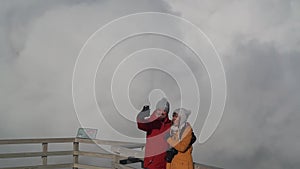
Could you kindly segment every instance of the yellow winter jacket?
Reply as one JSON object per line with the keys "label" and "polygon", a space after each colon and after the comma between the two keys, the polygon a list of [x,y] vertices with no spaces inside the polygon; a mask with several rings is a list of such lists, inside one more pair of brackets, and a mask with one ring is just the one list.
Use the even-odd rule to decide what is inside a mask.
{"label": "yellow winter jacket", "polygon": [[167,169],[192,169],[194,168],[192,156],[192,145],[190,145],[190,144],[192,137],[192,129],[190,125],[187,125],[181,137],[181,142],[178,137],[178,133],[174,134],[173,136],[168,138],[167,141],[171,147],[174,147],[178,152],[179,153],[175,155],[171,163],[167,163]]}

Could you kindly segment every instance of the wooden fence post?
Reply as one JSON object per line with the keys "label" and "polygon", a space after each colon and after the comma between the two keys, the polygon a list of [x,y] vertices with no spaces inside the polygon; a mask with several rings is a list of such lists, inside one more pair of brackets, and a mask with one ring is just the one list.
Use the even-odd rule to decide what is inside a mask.
{"label": "wooden fence post", "polygon": [[47,165],[47,155],[48,147],[48,143],[42,143],[43,154],[42,155],[42,163],[43,165]]}
{"label": "wooden fence post", "polygon": [[120,158],[118,154],[114,154],[113,156],[112,163],[112,168],[114,169],[118,169],[119,168],[118,165],[119,167],[119,162]]}
{"label": "wooden fence post", "polygon": [[[79,142],[73,142],[73,164],[74,164],[79,162],[79,158],[77,153],[75,156],[75,151],[77,151],[78,153],[79,149]],[[73,169],[79,169],[77,167],[73,167]]]}

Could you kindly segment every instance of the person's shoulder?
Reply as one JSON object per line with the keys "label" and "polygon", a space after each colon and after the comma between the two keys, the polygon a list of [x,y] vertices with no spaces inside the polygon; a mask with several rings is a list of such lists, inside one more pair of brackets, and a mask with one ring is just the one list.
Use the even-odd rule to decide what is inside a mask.
{"label": "person's shoulder", "polygon": [[191,124],[187,122],[186,124],[186,128],[184,129],[188,130],[192,130],[192,128]]}

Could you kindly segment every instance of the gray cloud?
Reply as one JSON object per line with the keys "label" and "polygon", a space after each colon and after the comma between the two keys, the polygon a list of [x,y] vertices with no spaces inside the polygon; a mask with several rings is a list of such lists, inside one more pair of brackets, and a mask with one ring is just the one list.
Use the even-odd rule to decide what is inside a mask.
{"label": "gray cloud", "polygon": [[[137,12],[154,11],[167,11],[167,5],[161,2],[157,3],[146,1],[128,1],[124,2],[114,1],[75,1],[71,0],[61,1],[50,1],[42,2],[34,0],[26,1],[1,1],[0,10],[0,76],[2,79],[0,85],[1,100],[0,107],[1,116],[0,121],[1,135],[1,139],[16,138],[55,137],[71,137],[75,135],[78,127],[81,127],[74,111],[72,99],[72,74],[76,58],[83,44],[92,33],[106,23],[121,16]],[[30,165],[34,162],[39,163],[40,159],[28,161],[20,159],[17,163],[19,165]],[[1,166],[8,166],[17,164],[9,160],[0,160]],[[15,151],[16,149],[9,147],[1,147],[1,152]],[[33,146],[22,148],[22,150],[33,150],[37,148]]]}
{"label": "gray cloud", "polygon": [[[298,71],[291,71],[290,62],[300,62],[295,56],[297,52],[290,54],[286,53],[282,54],[271,44],[262,44],[257,41],[251,41],[246,43],[238,45],[236,52],[243,56],[238,65],[233,68],[229,68],[227,73],[228,83],[228,99],[227,106],[223,120],[216,135],[215,139],[220,140],[215,142],[220,150],[215,150],[224,155],[228,153],[232,154],[224,159],[220,156],[220,163],[225,163],[225,166],[233,166],[233,168],[271,168],[296,168],[299,164],[294,157],[298,156],[298,146],[299,133],[296,126],[300,117],[298,113],[299,105],[296,103],[299,98],[299,93],[296,85],[299,81],[296,76]],[[294,78],[290,81],[289,76]]]}
{"label": "gray cloud", "polygon": [[183,16],[189,19],[203,29],[213,41],[220,53],[224,62],[227,77],[228,89],[228,97],[223,119],[214,136],[206,143],[202,145],[197,145],[198,150],[197,159],[206,163],[217,164],[226,168],[298,168],[299,145],[298,140],[300,135],[297,129],[299,118],[299,88],[299,70],[296,65],[299,64],[299,49],[300,35],[298,31],[293,31],[300,28],[299,23],[300,15],[298,11],[300,6],[298,1],[241,1],[221,2],[199,1],[197,6],[191,2],[183,4],[179,1],[174,1],[173,8],[179,10]]}
{"label": "gray cloud", "polygon": [[[72,100],[71,89],[72,76],[75,60],[83,44],[90,35],[104,24],[114,19],[124,15],[137,12],[152,11],[164,11],[167,5],[163,3],[150,3],[147,1],[130,1],[122,3],[115,1],[51,1],[43,3],[39,1],[1,1],[1,25],[0,29],[1,39],[1,75],[2,79],[1,86],[1,121],[2,137],[7,138],[37,137],[46,136],[67,136],[75,134],[76,130],[79,125],[74,112]],[[69,125],[65,127],[66,121],[70,121]],[[18,126],[23,126],[21,130]],[[34,119],[35,123],[31,123]]]}

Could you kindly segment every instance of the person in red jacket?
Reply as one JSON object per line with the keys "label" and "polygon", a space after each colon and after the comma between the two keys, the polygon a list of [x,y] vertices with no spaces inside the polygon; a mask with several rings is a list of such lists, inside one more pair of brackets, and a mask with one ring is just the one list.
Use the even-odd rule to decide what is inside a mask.
{"label": "person in red jacket", "polygon": [[166,151],[169,146],[165,139],[166,132],[167,134],[172,124],[168,116],[169,111],[170,107],[169,103],[166,98],[162,98],[156,105],[156,110],[150,115],[150,111],[149,106],[144,106],[142,111],[137,115],[137,125],[140,130],[146,131],[146,142],[145,151],[144,164],[144,168],[149,169],[166,169],[166,161],[165,159],[166,155]]}

